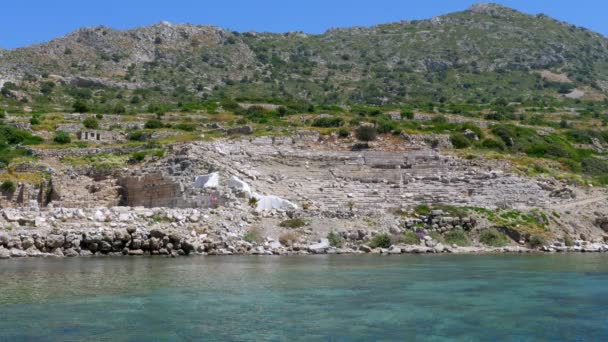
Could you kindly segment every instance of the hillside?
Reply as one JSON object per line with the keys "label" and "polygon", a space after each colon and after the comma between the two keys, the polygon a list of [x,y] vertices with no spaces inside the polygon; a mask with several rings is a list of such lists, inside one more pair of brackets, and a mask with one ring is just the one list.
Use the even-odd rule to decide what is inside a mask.
{"label": "hillside", "polygon": [[240,33],[209,26],[179,25],[163,22],[151,26],[122,31],[104,27],[84,28],[49,42],[24,48],[0,52],[0,78],[5,85],[1,102],[5,108],[18,108],[25,102],[39,111],[68,109],[78,98],[96,108],[109,111],[116,107],[139,110],[152,103],[163,103],[169,107],[216,98],[227,97],[269,102],[292,101],[319,104],[361,104],[382,105],[418,102],[489,103],[498,98],[519,102],[527,100],[558,99],[566,94],[593,100],[603,100],[608,92],[608,39],[599,34],[541,15],[531,16],[495,4],[478,4],[464,11],[419,21],[406,21],[375,26],[332,29],[323,34],[315,35],[293,32],[282,34],[248,32]]}

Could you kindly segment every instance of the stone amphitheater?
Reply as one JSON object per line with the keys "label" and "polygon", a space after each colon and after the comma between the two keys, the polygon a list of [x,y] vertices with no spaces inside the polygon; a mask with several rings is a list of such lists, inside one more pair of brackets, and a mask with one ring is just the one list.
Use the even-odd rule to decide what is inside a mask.
{"label": "stone amphitheater", "polygon": [[[258,193],[275,195],[289,200],[301,206],[310,206],[329,211],[344,210],[355,207],[361,210],[387,210],[413,206],[423,203],[443,203],[452,205],[488,208],[540,208],[558,203],[563,200],[553,196],[553,189],[540,182],[487,166],[481,166],[479,162],[458,158],[424,146],[407,146],[406,151],[390,152],[371,149],[362,151],[337,150],[326,146],[318,141],[318,136],[304,133],[290,137],[265,137],[245,138],[209,143],[197,143],[175,147],[166,159],[160,160],[124,178],[125,191],[139,194],[132,196],[129,205],[189,207],[201,205],[205,200],[194,184],[195,177],[213,172],[220,172],[220,182],[226,182],[231,175],[243,179]],[[213,193],[221,197],[222,193]]]}

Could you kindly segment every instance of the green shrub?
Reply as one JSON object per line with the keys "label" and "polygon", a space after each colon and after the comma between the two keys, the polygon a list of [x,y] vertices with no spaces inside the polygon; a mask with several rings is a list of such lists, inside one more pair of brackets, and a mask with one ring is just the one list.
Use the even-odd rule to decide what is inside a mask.
{"label": "green shrub", "polygon": [[4,180],[0,185],[0,190],[2,190],[2,192],[13,193],[16,191],[16,186],[14,182],[10,180]]}
{"label": "green shrub", "polygon": [[391,245],[391,239],[390,235],[383,233],[385,234],[379,234],[373,237],[369,245],[372,248],[389,248]]}
{"label": "green shrub", "polygon": [[41,121],[39,116],[38,115],[34,115],[30,120],[30,124],[32,125],[36,125],[40,124],[40,120]]}
{"label": "green shrub", "polygon": [[428,237],[429,236],[434,240],[438,242],[444,243],[445,241],[444,237],[438,232],[436,231],[432,231],[428,233]]}
{"label": "green shrub", "polygon": [[469,246],[470,242],[469,238],[467,234],[464,230],[460,229],[455,229],[450,231],[443,237],[445,238],[445,242],[449,244],[455,244],[459,246]]}
{"label": "green shrub", "polygon": [[419,215],[423,215],[426,216],[430,214],[431,210],[431,208],[426,204],[420,204],[414,208],[415,213]]}
{"label": "green shrub", "polygon": [[91,117],[84,119],[83,124],[84,126],[89,129],[99,129],[99,121],[95,118]]}
{"label": "green shrub", "polygon": [[351,135],[350,134],[349,130],[345,128],[341,128],[338,132],[338,136],[341,138],[347,138]]}
{"label": "green shrub", "polygon": [[502,233],[497,230],[492,228],[493,229],[488,229],[481,232],[479,240],[483,244],[494,247],[500,247],[505,246],[508,242],[508,238]]}
{"label": "green shrub", "polygon": [[397,129],[397,123],[393,121],[385,119],[379,119],[381,120],[376,120],[376,131],[381,134],[389,133],[396,129]]}
{"label": "green shrub", "polygon": [[53,139],[54,142],[60,144],[67,144],[71,142],[71,138],[69,134],[63,131],[57,131]]}
{"label": "green shrub", "polygon": [[74,102],[73,107],[73,111],[77,113],[86,113],[90,111],[89,107],[85,102],[81,100],[78,100]]}
{"label": "green shrub", "polygon": [[452,144],[454,148],[461,149],[471,146],[471,142],[464,134],[457,132],[450,134],[450,139]]}
{"label": "green shrub", "polygon": [[404,109],[406,110],[402,110],[400,114],[402,119],[406,119],[410,120],[414,119],[415,116],[413,111],[412,110]]}
{"label": "green shrub", "polygon": [[196,130],[196,125],[194,124],[184,123],[180,123],[173,126],[174,129],[182,130],[184,131],[191,132]]}
{"label": "green shrub", "polygon": [[459,130],[462,132],[466,132],[464,131],[469,130],[473,132],[480,140],[485,138],[485,134],[481,128],[475,124],[474,123],[466,122],[461,125],[461,129]]}
{"label": "green shrub", "polygon": [[145,141],[147,138],[147,136],[144,131],[138,130],[134,131],[133,131],[128,134],[128,139],[132,141]]}
{"label": "green shrub", "polygon": [[408,231],[404,233],[404,234],[402,242],[409,245],[416,245],[420,243],[420,240],[416,233],[412,231]]}
{"label": "green shrub", "polygon": [[529,241],[528,241],[531,247],[535,248],[538,247],[545,245],[546,243],[545,239],[542,236],[538,235],[532,235],[531,237],[530,235]]}
{"label": "green shrub", "polygon": [[492,149],[500,151],[502,151],[506,150],[506,146],[504,142],[489,138],[482,140],[481,145],[482,147],[488,149]]}
{"label": "green shrub", "polygon": [[358,127],[355,131],[355,137],[359,140],[365,142],[367,142],[375,140],[377,135],[377,132],[375,128],[371,126],[367,125],[363,125]]}
{"label": "green shrub", "polygon": [[564,238],[564,242],[565,246],[570,247],[574,246],[575,244],[573,239],[569,236],[565,236]]}
{"label": "green shrub", "polygon": [[608,173],[608,161],[607,161],[592,157],[582,159],[581,165],[582,167],[582,171],[586,174],[594,176],[599,176]]}
{"label": "green shrub", "polygon": [[144,160],[147,154],[145,151],[137,151],[139,152],[134,152],[131,156],[131,160],[139,162]]}
{"label": "green shrub", "polygon": [[431,120],[432,123],[439,124],[443,124],[448,122],[447,118],[445,116],[441,115],[436,115],[438,116],[434,116]]}
{"label": "green shrub", "polygon": [[147,121],[146,122],[144,127],[147,129],[156,129],[163,128],[164,126],[161,120],[157,119],[151,119]]}
{"label": "green shrub", "polygon": [[339,248],[342,247],[342,246],[344,242],[343,238],[338,234],[332,231],[328,233],[327,238],[328,239],[331,246]]}
{"label": "green shrub", "polygon": [[14,145],[21,144],[28,145],[42,143],[43,139],[39,137],[33,135],[28,132],[19,129],[11,126],[0,124],[0,146],[5,144],[10,145]]}
{"label": "green shrub", "polygon": [[321,127],[325,128],[334,127],[339,127],[343,125],[344,124],[344,120],[342,118],[338,117],[320,117],[322,118],[317,118],[313,121],[312,126],[315,127]]}
{"label": "green shrub", "polygon": [[281,222],[280,225],[281,227],[293,229],[300,228],[308,224],[307,223],[306,221],[300,218],[295,218],[293,219],[289,219]]}
{"label": "green shrub", "polygon": [[262,233],[259,229],[254,227],[255,228],[251,228],[244,234],[243,239],[248,242],[251,243],[258,243],[263,241]]}

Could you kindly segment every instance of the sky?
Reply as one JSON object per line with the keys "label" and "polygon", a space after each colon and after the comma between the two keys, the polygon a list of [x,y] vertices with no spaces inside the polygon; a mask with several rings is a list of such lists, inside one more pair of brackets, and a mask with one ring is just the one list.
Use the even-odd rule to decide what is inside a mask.
{"label": "sky", "polygon": [[[0,47],[7,49],[21,47],[62,36],[80,27],[103,25],[118,29],[124,29],[153,24],[164,20],[176,23],[208,24],[239,31],[265,31],[274,32],[303,31],[307,33],[321,33],[333,27],[367,26],[403,20],[423,19],[465,9],[481,0],[306,0],[302,1],[284,0],[92,0],[3,0],[0,11]],[[608,36],[608,0],[493,0],[498,3],[531,14],[543,13],[560,20],[579,25]]]}

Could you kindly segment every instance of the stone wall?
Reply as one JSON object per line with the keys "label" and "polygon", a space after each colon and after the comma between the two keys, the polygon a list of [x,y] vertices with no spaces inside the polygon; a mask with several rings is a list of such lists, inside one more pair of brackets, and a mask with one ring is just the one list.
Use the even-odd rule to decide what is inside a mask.
{"label": "stone wall", "polygon": [[145,207],[168,207],[175,208],[188,207],[192,204],[184,198],[183,194],[184,190],[181,184],[171,178],[163,176],[161,173],[152,173],[139,176],[129,176],[120,178],[119,181],[121,188],[122,205],[134,207],[140,206]]}

